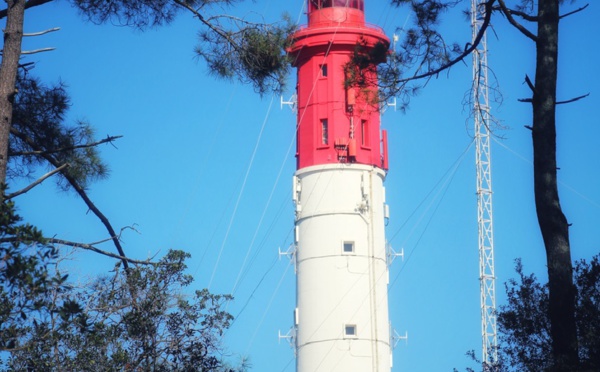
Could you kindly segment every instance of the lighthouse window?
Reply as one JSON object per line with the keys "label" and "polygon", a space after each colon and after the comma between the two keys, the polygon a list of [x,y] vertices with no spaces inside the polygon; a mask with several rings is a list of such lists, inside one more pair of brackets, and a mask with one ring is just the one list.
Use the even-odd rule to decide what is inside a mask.
{"label": "lighthouse window", "polygon": [[357,336],[357,332],[356,325],[352,324],[346,324],[344,328],[344,330],[345,336],[350,337],[355,337]]}
{"label": "lighthouse window", "polygon": [[361,144],[366,147],[370,146],[369,130],[368,125],[368,121],[362,119],[361,124],[361,134],[362,140]]}
{"label": "lighthouse window", "polygon": [[346,241],[344,242],[343,243],[343,253],[353,253],[354,251],[354,242]]}
{"label": "lighthouse window", "polygon": [[321,145],[328,145],[328,120],[326,119],[321,119]]}
{"label": "lighthouse window", "polygon": [[321,66],[320,64],[321,76],[323,77],[327,77],[328,73],[327,66],[327,64],[322,64]]}
{"label": "lighthouse window", "polygon": [[309,4],[310,4],[311,11],[317,9],[333,7],[346,7],[358,9],[364,12],[364,0],[310,0]]}

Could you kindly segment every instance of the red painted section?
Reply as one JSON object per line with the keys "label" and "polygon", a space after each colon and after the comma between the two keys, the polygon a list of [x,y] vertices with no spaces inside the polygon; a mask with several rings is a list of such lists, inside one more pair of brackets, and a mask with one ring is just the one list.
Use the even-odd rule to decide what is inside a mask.
{"label": "red painted section", "polygon": [[389,40],[379,28],[365,24],[363,0],[309,0],[308,26],[301,28],[293,35],[294,43],[289,52],[294,59],[293,64],[298,70],[297,90],[298,104],[297,135],[297,169],[315,165],[337,163],[357,163],[371,165],[387,169],[386,146],[381,146],[382,139],[377,99],[378,93],[375,69],[363,72],[369,84],[365,87],[345,87],[345,77],[344,67],[354,52],[358,42],[364,43],[366,50],[371,49],[378,42],[389,44]]}
{"label": "red painted section", "polygon": [[388,157],[388,144],[387,131],[383,129],[382,134],[382,145],[383,157],[383,161],[382,166],[383,164],[383,169],[387,169],[389,168]]}

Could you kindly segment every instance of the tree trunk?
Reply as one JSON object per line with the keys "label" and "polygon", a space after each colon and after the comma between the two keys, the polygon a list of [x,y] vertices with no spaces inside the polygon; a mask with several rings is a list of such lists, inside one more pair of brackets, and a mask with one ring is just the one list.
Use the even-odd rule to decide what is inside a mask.
{"label": "tree trunk", "polygon": [[572,265],[569,238],[568,223],[561,209],[558,193],[557,182],[556,149],[556,120],[555,116],[558,55],[559,0],[540,0],[538,4],[538,22],[536,72],[533,100],[533,125],[534,187],[537,216],[546,251],[549,283],[549,314],[551,330],[553,360],[556,371],[572,371],[577,369],[578,351],[575,317],[575,289],[573,283]]}
{"label": "tree trunk", "polygon": [[4,47],[2,53],[2,61],[0,65],[0,183],[6,183],[6,176],[8,156],[8,148],[10,129],[12,120],[13,106],[12,102],[16,93],[15,86],[21,51],[21,45],[23,33],[23,24],[25,4],[25,0],[7,0],[7,18],[6,27],[4,31]]}

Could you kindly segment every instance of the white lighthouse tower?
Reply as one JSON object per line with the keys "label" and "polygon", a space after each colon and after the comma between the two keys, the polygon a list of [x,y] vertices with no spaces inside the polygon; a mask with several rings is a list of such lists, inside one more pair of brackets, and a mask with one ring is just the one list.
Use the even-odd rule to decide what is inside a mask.
{"label": "white lighthouse tower", "polygon": [[[381,131],[375,66],[371,65],[361,70],[349,70],[347,64],[360,46],[360,53],[368,53],[380,47],[387,49],[390,41],[379,28],[365,25],[364,0],[308,0],[308,24],[293,35],[294,42],[290,52],[294,66],[298,68],[297,169],[293,181],[293,197],[296,207],[295,231],[297,282],[297,306],[295,310],[295,342],[298,372],[335,371],[379,372],[392,370],[387,290],[389,280],[384,225],[387,213],[383,183],[387,168],[387,141],[385,131]],[[360,74],[361,85],[348,84],[350,73]]]}

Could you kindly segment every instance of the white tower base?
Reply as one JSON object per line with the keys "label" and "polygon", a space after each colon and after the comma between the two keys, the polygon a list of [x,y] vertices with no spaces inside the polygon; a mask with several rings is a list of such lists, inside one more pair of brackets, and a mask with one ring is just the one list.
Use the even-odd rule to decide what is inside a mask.
{"label": "white tower base", "polygon": [[312,166],[298,170],[294,177],[294,200],[296,204],[296,223],[297,305],[295,316],[297,364],[297,372],[333,371],[389,372],[391,368],[390,326],[388,322],[388,310],[387,287],[389,279],[386,245],[384,233],[385,208],[384,171],[376,167],[358,164],[339,164]]}

